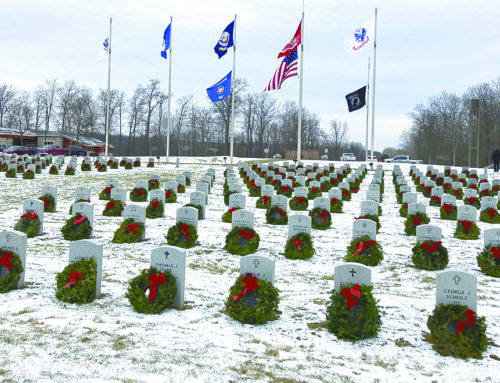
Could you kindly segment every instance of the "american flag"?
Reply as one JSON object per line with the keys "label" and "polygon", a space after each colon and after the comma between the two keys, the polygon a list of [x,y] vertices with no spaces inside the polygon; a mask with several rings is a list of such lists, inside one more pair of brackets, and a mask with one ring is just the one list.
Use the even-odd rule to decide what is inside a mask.
{"label": "american flag", "polygon": [[281,89],[282,83],[287,79],[291,77],[298,76],[297,65],[297,57],[298,59],[297,48],[289,54],[289,55],[285,57],[276,71],[273,77],[270,81],[268,85],[263,91],[268,91],[277,89]]}

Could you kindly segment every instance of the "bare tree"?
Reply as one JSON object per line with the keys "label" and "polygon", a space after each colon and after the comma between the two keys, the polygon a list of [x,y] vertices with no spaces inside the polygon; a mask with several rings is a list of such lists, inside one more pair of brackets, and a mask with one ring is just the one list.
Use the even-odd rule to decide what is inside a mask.
{"label": "bare tree", "polygon": [[347,139],[348,127],[346,121],[342,122],[336,119],[330,120],[330,135],[332,144],[333,152],[333,158],[336,159],[340,158],[341,149]]}
{"label": "bare tree", "polygon": [[40,86],[37,90],[40,96],[43,109],[44,117],[45,128],[44,132],[45,134],[44,141],[46,141],[46,136],[48,132],[50,127],[50,123],[54,106],[56,93],[58,88],[57,79],[53,79],[51,80],[46,80],[44,85]]}
{"label": "bare tree", "polygon": [[74,99],[78,90],[74,81],[66,81],[63,85],[56,90],[56,100],[57,114],[59,118],[60,126],[60,132],[65,133],[71,131],[71,127],[67,125],[69,125],[70,120],[69,115],[70,111],[70,107],[75,101]]}
{"label": "bare tree", "polygon": [[277,118],[277,110],[276,101],[270,97],[268,93],[256,93],[255,98],[256,106],[255,110],[256,130],[256,155],[263,157],[264,155],[264,149],[266,146],[266,140],[268,139],[271,123]]}
{"label": "bare tree", "polygon": [[0,84],[0,128],[2,128],[4,124],[4,120],[5,116],[9,111],[9,109],[13,106],[12,104],[17,94],[17,90],[11,85],[5,84]]}

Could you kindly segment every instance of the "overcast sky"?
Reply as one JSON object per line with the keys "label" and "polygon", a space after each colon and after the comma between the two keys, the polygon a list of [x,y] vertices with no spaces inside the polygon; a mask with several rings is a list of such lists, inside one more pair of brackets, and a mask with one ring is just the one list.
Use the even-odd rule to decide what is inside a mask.
{"label": "overcast sky", "polygon": [[[247,79],[250,93],[263,91],[278,65],[277,54],[293,35],[300,20],[303,0],[83,0],[0,0],[0,83],[6,82],[22,89],[32,90],[46,79],[71,80],[96,90],[107,87],[107,61],[97,61],[97,53],[109,31],[109,17],[113,17],[111,87],[125,91],[129,97],[139,83],[146,84],[151,77],[160,79],[164,91],[168,89],[168,62],[160,57],[161,43],[164,30],[173,16],[172,38],[173,50],[172,84],[174,106],[176,96],[193,95],[198,105],[209,105],[205,89],[219,80],[232,69],[232,52],[218,60],[213,48],[223,30],[237,13],[236,40],[237,45],[236,76]],[[353,57],[344,52],[344,39],[355,28],[373,16],[375,7],[378,11],[375,134],[375,150],[399,145],[401,133],[411,125],[408,115],[416,105],[443,91],[463,94],[469,86],[499,78],[500,68],[500,3],[496,0],[417,0],[413,1],[395,0],[366,1],[360,0],[305,0],[303,106],[320,117],[322,128],[327,131],[331,119],[346,120],[349,126],[349,139],[364,143],[366,110],[348,113],[344,95],[366,84],[368,57],[373,56],[373,46]],[[286,100],[298,102],[299,81],[296,77],[286,80],[281,91],[271,91],[271,96],[282,102]]]}

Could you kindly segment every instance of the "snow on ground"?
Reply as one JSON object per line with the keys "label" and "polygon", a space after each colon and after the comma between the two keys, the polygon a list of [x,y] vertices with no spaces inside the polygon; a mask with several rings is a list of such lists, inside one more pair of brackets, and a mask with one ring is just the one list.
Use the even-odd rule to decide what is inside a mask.
{"label": "snow on ground", "polygon": [[[416,238],[404,235],[403,218],[399,217],[390,164],[383,164],[386,169],[380,232],[377,237],[385,252],[383,263],[372,268],[373,292],[383,313],[381,328],[378,337],[354,343],[341,341],[325,329],[326,307],[333,288],[333,273],[335,264],[342,262],[352,231],[352,220],[360,213],[360,205],[373,175],[369,172],[358,194],[349,202],[344,202],[344,214],[334,214],[332,228],[326,231],[313,230],[312,239],[318,253],[308,261],[288,260],[283,256],[288,227],[267,225],[263,210],[255,208],[256,198],[247,197],[247,207],[255,213],[255,227],[261,238],[259,253],[276,259],[276,286],[280,291],[280,319],[260,326],[245,325],[230,318],[223,311],[229,289],[238,276],[240,257],[222,250],[231,225],[220,222],[222,214],[227,208],[223,203],[222,192],[224,162],[219,158],[181,158],[181,168],[164,164],[151,168],[142,167],[127,171],[121,168],[103,173],[78,171],[74,177],[48,175],[48,168],[34,180],[8,179],[0,173],[0,230],[11,230],[22,213],[22,200],[40,197],[41,186],[52,184],[58,187],[58,211],[44,216],[44,235],[28,240],[26,282],[25,288],[0,295],[0,380],[4,382],[66,382],[70,381],[149,382],[498,382],[500,330],[500,280],[481,274],[475,259],[483,246],[483,240],[465,241],[453,238],[455,223],[440,220],[437,206],[426,208],[432,223],[443,228],[443,244],[448,248],[450,259],[448,268],[470,272],[478,277],[478,314],[486,317],[489,346],[482,360],[463,360],[439,356],[423,338],[427,319],[432,312],[435,300],[435,273],[416,269],[411,262],[411,250]],[[150,251],[156,247],[166,245],[165,234],[175,222],[175,209],[188,202],[188,194],[209,167],[216,168],[216,178],[207,209],[207,218],[199,222],[199,245],[187,251],[185,308],[166,311],[158,315],[145,315],[134,312],[125,296],[129,280],[149,265]],[[75,187],[80,185],[90,187],[95,208],[94,238],[104,245],[102,296],[90,304],[78,306],[59,302],[55,297],[55,278],[68,262],[69,242],[63,239],[60,230],[68,217]],[[145,242],[134,244],[112,244],[111,239],[123,218],[101,216],[105,203],[97,198],[108,177],[119,178],[119,186],[131,191],[138,179],[148,179],[150,174],[160,174],[162,184],[185,170],[193,171],[193,185],[173,204],[167,204],[166,218],[147,221]],[[483,232],[492,225],[477,222]],[[404,174],[408,175],[410,165],[401,165]],[[419,202],[429,203],[420,193]]]}

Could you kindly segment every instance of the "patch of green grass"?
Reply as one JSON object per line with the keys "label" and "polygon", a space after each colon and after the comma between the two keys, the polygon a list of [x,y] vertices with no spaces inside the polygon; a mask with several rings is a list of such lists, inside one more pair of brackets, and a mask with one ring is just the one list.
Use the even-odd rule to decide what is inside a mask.
{"label": "patch of green grass", "polygon": [[313,303],[315,303],[315,304],[323,306],[326,305],[327,300],[320,298],[315,298],[314,300],[313,298]]}
{"label": "patch of green grass", "polygon": [[394,341],[394,342],[396,346],[401,347],[416,347],[409,342],[403,338],[399,338]]}
{"label": "patch of green grass", "polygon": [[431,276],[425,276],[421,278],[421,282],[424,283],[429,283],[434,285],[436,281],[436,278]]}
{"label": "patch of green grass", "polygon": [[323,280],[334,280],[334,275],[325,275],[320,278]]}
{"label": "patch of green grass", "polygon": [[327,329],[328,329],[328,321],[324,321],[320,322],[313,322],[307,323],[308,328],[312,330]]}

